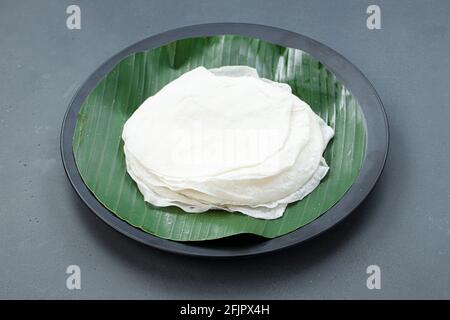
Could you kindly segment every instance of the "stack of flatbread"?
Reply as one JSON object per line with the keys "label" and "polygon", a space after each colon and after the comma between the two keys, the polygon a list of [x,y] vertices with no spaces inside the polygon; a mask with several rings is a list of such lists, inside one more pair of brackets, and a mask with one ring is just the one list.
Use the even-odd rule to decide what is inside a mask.
{"label": "stack of flatbread", "polygon": [[204,212],[210,209],[221,209],[232,212],[236,211],[256,218],[273,219],[282,216],[288,204],[302,199],[316,188],[327,173],[329,169],[322,155],[334,132],[309,106],[292,93],[289,85],[260,78],[255,69],[244,66],[228,66],[215,69],[197,68],[182,75],[162,88],[159,92],[145,100],[126,122],[122,133],[127,170],[147,202],[159,207],[177,206],[188,212]]}

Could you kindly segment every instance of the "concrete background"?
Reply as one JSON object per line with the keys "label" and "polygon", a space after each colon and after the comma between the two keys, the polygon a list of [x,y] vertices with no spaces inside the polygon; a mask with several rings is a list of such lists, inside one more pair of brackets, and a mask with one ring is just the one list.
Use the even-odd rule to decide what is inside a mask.
{"label": "concrete background", "polygon": [[[273,298],[277,299],[324,298],[450,298],[450,183],[449,178],[450,120],[450,1],[391,0],[264,1],[260,0],[148,1],[34,1],[0,0],[0,298],[60,298],[69,299],[92,298]],[[268,256],[232,261],[208,261],[171,255],[141,245],[121,235],[96,218],[75,195],[65,175],[59,155],[59,132],[64,113],[75,91],[94,69],[115,53],[141,39],[173,28],[208,22],[250,22],[285,28],[312,37],[341,53],[357,66],[375,86],[385,106],[391,124],[391,146],[386,168],[377,186],[358,211],[336,228],[315,240],[296,248]],[[70,263],[81,266],[82,290],[67,291],[65,270]],[[366,9],[369,4],[379,4],[382,11],[382,29],[373,31],[366,29]],[[366,289],[366,267],[372,264],[380,265],[382,275],[382,290]],[[82,30],[66,29],[66,6],[77,3],[81,8]]]}

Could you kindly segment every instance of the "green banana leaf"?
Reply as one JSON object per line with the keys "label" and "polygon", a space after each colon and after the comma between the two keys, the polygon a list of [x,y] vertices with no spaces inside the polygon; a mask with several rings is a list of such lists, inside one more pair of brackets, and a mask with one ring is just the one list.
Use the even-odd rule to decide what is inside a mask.
{"label": "green banana leaf", "polygon": [[[213,239],[244,233],[249,233],[272,238],[291,232],[309,223],[327,211],[344,195],[358,175],[365,153],[366,133],[364,117],[358,103],[352,95],[326,67],[308,54],[297,49],[287,48],[252,38],[230,35],[221,35],[180,40],[158,48],[133,54],[122,60],[92,91],[84,102],[78,116],[73,142],[73,151],[77,166],[84,182],[99,201],[114,214],[132,225],[158,237],[180,241],[195,241]],[[182,74],[198,66],[213,68],[226,65],[246,65],[256,68],[260,76],[289,84],[295,94],[310,105],[335,131],[335,135],[323,155],[330,167],[328,175],[312,193],[302,200],[289,205],[283,217],[273,220],[256,219],[242,214],[215,210],[197,214],[187,213],[176,207],[157,208],[145,202],[136,185],[126,171],[121,134],[124,123],[148,96],[153,95],[165,85]]]}

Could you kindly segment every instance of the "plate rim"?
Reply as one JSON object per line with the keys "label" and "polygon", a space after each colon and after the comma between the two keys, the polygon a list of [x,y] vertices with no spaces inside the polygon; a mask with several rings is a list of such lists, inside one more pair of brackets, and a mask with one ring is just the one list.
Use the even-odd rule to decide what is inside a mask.
{"label": "plate rim", "polygon": [[[316,237],[335,226],[356,209],[363,201],[374,187],[384,169],[389,147],[389,127],[387,115],[381,100],[373,85],[359,69],[339,53],[327,46],[319,42],[301,34],[275,27],[257,24],[243,23],[208,23],[181,27],[146,38],[131,45],[114,55],[96,69],[81,85],[71,100],[63,118],[60,137],[60,151],[65,172],[73,188],[84,203],[100,218],[110,226],[121,233],[139,242],[158,249],[178,254],[201,257],[227,258],[257,255],[276,251],[294,246]],[[84,184],[75,162],[72,145],[77,116],[83,102],[90,92],[117,63],[130,54],[159,47],[173,41],[188,38],[220,35],[231,34],[252,37],[276,44],[301,50],[308,53],[327,67],[355,97],[361,107],[366,123],[366,152],[359,174],[351,186],[336,204],[310,223],[284,235],[256,243],[249,247],[232,249],[197,246],[192,242],[182,242],[161,238],[143,231],[116,216],[100,203]]]}

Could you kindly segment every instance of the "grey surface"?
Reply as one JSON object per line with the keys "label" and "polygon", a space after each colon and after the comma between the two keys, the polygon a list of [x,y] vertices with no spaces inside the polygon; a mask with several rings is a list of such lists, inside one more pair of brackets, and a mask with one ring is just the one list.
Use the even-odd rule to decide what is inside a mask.
{"label": "grey surface", "polygon": [[[283,298],[450,298],[450,181],[448,177],[450,141],[450,89],[450,1],[445,1],[362,1],[264,1],[260,0],[228,1],[10,1],[0,0],[0,298],[155,298]],[[386,167],[378,185],[356,213],[333,230],[301,247],[268,256],[232,261],[207,261],[162,253],[139,244],[117,233],[94,216],[77,197],[66,179],[59,155],[59,130],[65,110],[76,89],[94,69],[116,52],[137,41],[160,32],[182,26],[207,22],[245,22],[265,24],[298,32],[324,43],[342,54],[357,66],[374,85],[384,103],[391,124],[391,146]],[[66,6],[74,3],[79,4],[82,12],[82,29],[71,31],[65,27]],[[66,267],[71,264],[80,265],[82,274],[82,290],[70,291],[65,288]],[[382,30],[370,31],[365,25],[367,5],[379,3],[382,10]],[[378,264],[382,272],[382,290],[366,289],[366,266]]]}

